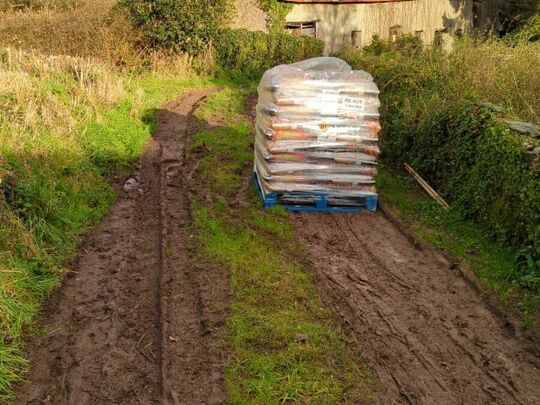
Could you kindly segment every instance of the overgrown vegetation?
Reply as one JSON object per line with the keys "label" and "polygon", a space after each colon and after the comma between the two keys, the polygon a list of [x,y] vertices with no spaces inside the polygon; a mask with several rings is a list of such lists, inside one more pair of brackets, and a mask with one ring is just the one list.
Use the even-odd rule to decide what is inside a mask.
{"label": "overgrown vegetation", "polygon": [[208,45],[211,40],[216,37],[218,30],[223,27],[230,17],[233,9],[231,0],[185,0],[181,1],[175,0],[119,0],[119,4],[127,10],[135,27],[143,34],[143,43],[153,49],[161,48],[178,52],[183,52],[193,55],[201,53]]}
{"label": "overgrown vegetation", "polygon": [[[513,132],[503,121],[503,117],[520,118],[539,123],[538,96],[540,92],[540,43],[521,42],[510,48],[504,41],[489,41],[480,45],[465,41],[458,43],[449,54],[433,49],[423,49],[405,38],[395,44],[378,41],[362,52],[346,51],[342,55],[355,66],[371,72],[382,90],[382,121],[384,125],[381,141],[384,163],[400,170],[404,162],[410,163],[447,199],[462,218],[469,218],[480,224],[491,238],[514,248],[518,265],[504,276],[519,289],[538,295],[540,288],[540,174],[538,157],[531,151],[540,144],[534,137]],[[501,105],[505,112],[496,114],[490,106],[478,104],[486,101]]]}
{"label": "overgrown vegetation", "polygon": [[295,37],[282,33],[276,33],[266,34],[262,32],[254,32],[241,29],[242,30],[223,30],[220,35],[220,40],[214,44],[216,64],[228,75],[234,77],[252,79],[259,77],[266,70],[274,66],[285,63],[290,63],[309,58],[322,55],[324,48],[324,42],[310,37]]}
{"label": "overgrown vegetation", "polygon": [[248,117],[242,114],[245,94],[252,87],[230,87],[210,98],[201,111],[203,117],[212,117],[211,123],[219,122],[225,125],[195,135],[191,146],[193,156],[199,160],[196,183],[209,185],[197,198],[201,203],[195,204],[193,216],[197,244],[203,257],[227,266],[231,273],[231,285],[233,296],[228,324],[232,357],[227,373],[230,403],[360,403],[371,399],[377,385],[354,343],[348,343],[337,319],[323,304],[318,296],[310,275],[304,268],[292,230],[282,210],[266,211],[260,208],[260,200],[252,187],[242,191],[242,183],[251,171],[253,138]]}
{"label": "overgrown vegetation", "polygon": [[[212,18],[197,1],[198,6],[189,8],[182,2],[167,0],[158,8],[150,8],[148,0],[119,2],[124,7],[114,7],[116,0],[82,0],[74,6],[58,12],[45,10],[3,13],[0,17],[0,46],[32,49],[44,54],[60,54],[95,58],[112,64],[125,71],[136,72],[151,70],[163,73],[172,70],[182,75],[189,70],[203,74],[213,74],[217,71],[227,76],[253,78],[272,66],[321,55],[324,49],[322,41],[306,37],[298,38],[277,31],[269,34],[221,28],[228,15],[228,0],[213,6],[215,16],[220,17],[209,24],[205,19]],[[198,17],[194,19],[188,18],[187,10],[196,10]],[[181,51],[199,55],[194,57]]]}
{"label": "overgrown vegetation", "polygon": [[527,20],[540,12],[540,0],[505,0],[500,2],[499,7],[499,13],[501,21],[501,31],[505,34],[512,32],[521,28]]}
{"label": "overgrown vegetation", "polygon": [[0,0],[0,11],[28,10],[55,10],[59,9],[64,10],[70,8],[74,8],[80,5],[84,0]]}
{"label": "overgrown vegetation", "polygon": [[121,14],[113,10],[116,0],[79,1],[77,7],[70,7],[59,11],[41,10],[30,10],[0,13],[0,46],[32,50],[45,55],[68,55],[82,57],[92,57],[118,66],[130,68],[138,68],[148,63],[144,61],[143,55],[136,51],[135,46],[138,41],[139,36],[131,27],[127,19]]}
{"label": "overgrown vegetation", "polygon": [[277,0],[258,0],[260,7],[267,15],[267,26],[270,32],[280,32],[284,30],[286,19],[287,14],[293,9],[293,4],[281,2]]}
{"label": "overgrown vegetation", "polygon": [[525,42],[535,42],[540,41],[540,12],[539,12],[527,20],[520,29],[507,36],[508,42],[513,45],[519,44]]}
{"label": "overgrown vegetation", "polygon": [[64,56],[42,57],[18,51],[6,50],[0,54],[0,402],[8,399],[10,385],[19,378],[26,365],[21,352],[21,340],[29,332],[41,300],[59,281],[65,272],[64,263],[77,246],[81,232],[101,217],[116,197],[106,177],[125,169],[140,153],[150,134],[151,126],[148,111],[187,88],[204,84],[201,80],[188,82],[163,77],[139,76],[137,83],[120,75],[108,66],[99,62]]}

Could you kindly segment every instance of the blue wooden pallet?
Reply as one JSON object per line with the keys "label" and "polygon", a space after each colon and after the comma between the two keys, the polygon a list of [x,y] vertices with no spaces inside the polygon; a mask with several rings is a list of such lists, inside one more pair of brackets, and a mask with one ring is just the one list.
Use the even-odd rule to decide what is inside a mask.
{"label": "blue wooden pallet", "polygon": [[[253,172],[253,181],[263,202],[264,208],[271,208],[279,205],[289,211],[296,212],[331,212],[354,213],[358,212],[363,209],[366,209],[373,212],[377,212],[378,198],[376,195],[368,195],[357,197],[349,197],[355,199],[355,205],[334,205],[333,201],[342,197],[327,193],[297,192],[275,192],[265,193],[259,180],[256,172]],[[287,201],[296,201],[304,201],[300,203],[291,203]]]}

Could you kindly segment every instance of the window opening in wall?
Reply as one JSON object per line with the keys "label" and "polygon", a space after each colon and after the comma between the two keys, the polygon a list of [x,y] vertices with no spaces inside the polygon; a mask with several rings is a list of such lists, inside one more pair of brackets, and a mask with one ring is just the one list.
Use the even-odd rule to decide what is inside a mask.
{"label": "window opening in wall", "polygon": [[482,6],[479,1],[474,0],[476,1],[473,1],[473,28],[480,28],[480,26],[482,19]]}
{"label": "window opening in wall", "polygon": [[360,30],[353,30],[351,34],[351,44],[353,47],[360,48],[362,45],[362,31]]}
{"label": "window opening in wall", "polygon": [[317,21],[309,21],[307,22],[287,22],[285,27],[288,32],[292,35],[297,36],[303,36],[316,37],[317,35],[316,25]]}
{"label": "window opening in wall", "polygon": [[434,47],[442,47],[443,43],[443,31],[439,30],[434,32],[436,33],[435,34],[433,42]]}
{"label": "window opening in wall", "polygon": [[397,37],[402,34],[402,26],[400,25],[394,25],[389,28],[389,36],[392,41],[396,41]]}

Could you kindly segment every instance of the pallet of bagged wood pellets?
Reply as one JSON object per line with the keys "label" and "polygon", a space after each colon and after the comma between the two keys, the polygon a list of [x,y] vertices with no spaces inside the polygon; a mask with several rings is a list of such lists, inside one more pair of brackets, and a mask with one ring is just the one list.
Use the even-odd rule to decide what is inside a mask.
{"label": "pallet of bagged wood pellets", "polygon": [[281,65],[266,71],[258,87],[258,99],[255,129],[254,181],[266,207],[278,205],[293,211],[334,211],[355,212],[361,209],[377,210],[377,196],[374,177],[377,171],[379,120],[379,91],[371,76],[365,72],[352,70],[350,66],[338,58],[321,57],[289,65]]}

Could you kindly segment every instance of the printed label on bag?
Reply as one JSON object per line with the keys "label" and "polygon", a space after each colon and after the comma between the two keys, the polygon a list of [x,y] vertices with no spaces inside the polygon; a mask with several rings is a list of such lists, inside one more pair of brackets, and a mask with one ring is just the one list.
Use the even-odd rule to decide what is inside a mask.
{"label": "printed label on bag", "polygon": [[339,95],[329,95],[321,99],[319,104],[320,106],[320,114],[323,116],[336,116],[339,112],[340,103],[339,102]]}
{"label": "printed label on bag", "polygon": [[355,118],[359,116],[365,109],[365,99],[359,97],[343,96],[340,103],[339,112],[339,116]]}
{"label": "printed label on bag", "polygon": [[338,93],[329,91],[323,91],[322,95],[318,101],[320,108],[320,112],[322,116],[336,116],[350,118],[358,118],[365,110],[365,99],[361,97],[347,96],[340,96]]}

